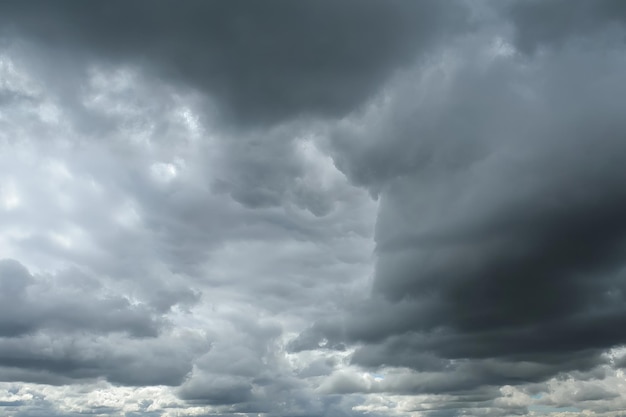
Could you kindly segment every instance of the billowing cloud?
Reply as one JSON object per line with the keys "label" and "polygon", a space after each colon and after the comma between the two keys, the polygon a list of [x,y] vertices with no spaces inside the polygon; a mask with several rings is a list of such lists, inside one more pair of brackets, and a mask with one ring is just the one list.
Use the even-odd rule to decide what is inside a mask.
{"label": "billowing cloud", "polygon": [[[516,56],[495,58],[487,66],[473,72],[464,64],[462,74],[449,67],[448,79],[442,79],[451,96],[423,123],[418,109],[412,110],[419,116],[397,120],[401,111],[407,112],[405,101],[383,112],[391,119],[384,131],[412,132],[415,136],[391,135],[393,142],[384,145],[405,158],[406,166],[371,181],[376,186],[383,185],[376,235],[378,258],[374,295],[397,307],[389,308],[391,323],[381,323],[379,335],[375,326],[361,325],[355,329],[358,338],[375,339],[396,331],[418,331],[426,334],[423,349],[441,351],[447,357],[510,357],[610,347],[624,342],[620,330],[623,317],[623,233],[620,159],[626,150],[623,145],[624,126],[618,110],[622,105],[614,94],[619,85],[608,81],[622,77],[621,54],[616,48],[601,79],[588,80],[588,56],[578,49],[575,56],[569,51],[537,59],[535,68],[517,69]],[[371,168],[377,161],[355,159],[346,169],[357,175],[367,166]],[[572,98],[577,95],[586,97],[584,104]],[[406,314],[411,316],[398,321],[397,314]],[[352,141],[352,135],[336,141]]]}
{"label": "billowing cloud", "polygon": [[[377,255],[376,274],[370,299],[347,314],[345,322],[319,321],[290,345],[295,350],[318,345],[322,337],[331,340],[328,346],[341,346],[346,340],[360,344],[351,362],[376,369],[387,366],[417,370],[414,385],[407,381],[396,387],[364,386],[338,379],[337,392],[390,391],[420,393],[454,393],[479,387],[538,382],[572,371],[587,371],[606,363],[605,350],[624,344],[624,276],[623,177],[619,162],[626,154],[623,138],[626,128],[620,115],[624,67],[621,38],[607,40],[608,33],[624,33],[620,27],[599,28],[582,42],[578,33],[558,48],[530,55],[505,38],[510,29],[505,27],[494,33],[477,34],[441,50],[441,54],[418,71],[399,75],[367,110],[340,124],[331,134],[330,144],[337,166],[352,179],[380,197],[380,205],[376,228]],[[601,52],[587,48],[592,39],[604,44]],[[522,23],[511,32],[519,34],[527,29]]]}
{"label": "billowing cloud", "polygon": [[111,1],[86,4],[31,1],[0,4],[0,368],[0,414],[15,416],[257,416],[484,416],[579,415],[618,417],[626,409],[625,264],[626,233],[623,161],[626,157],[624,26],[624,8],[619,1],[333,1],[291,2]]}

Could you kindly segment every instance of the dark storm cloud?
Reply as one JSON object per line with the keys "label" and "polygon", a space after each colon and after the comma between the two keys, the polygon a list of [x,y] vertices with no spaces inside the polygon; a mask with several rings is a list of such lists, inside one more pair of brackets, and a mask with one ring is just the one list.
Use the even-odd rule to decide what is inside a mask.
{"label": "dark storm cloud", "polygon": [[323,337],[330,348],[347,339],[365,344],[353,356],[354,363],[372,367],[383,366],[409,367],[424,372],[438,371],[452,385],[416,383],[415,392],[456,391],[460,372],[467,371],[467,386],[513,384],[544,380],[565,371],[588,370],[605,361],[600,354],[606,349],[626,343],[626,276],[625,174],[620,162],[626,158],[626,125],[622,118],[625,66],[618,37],[605,44],[602,53],[577,46],[535,56],[520,54],[501,38],[491,45],[482,37],[466,40],[464,52],[454,47],[417,77],[409,75],[388,87],[387,101],[373,102],[370,112],[340,126],[333,137],[335,161],[355,182],[365,185],[381,198],[376,230],[377,252],[376,276],[370,301],[347,316],[344,327],[336,322],[319,322],[292,343],[292,349],[318,345]]}
{"label": "dark storm cloud", "polygon": [[128,299],[121,297],[101,297],[97,295],[98,288],[90,288],[91,296],[85,293],[88,276],[56,277],[34,276],[18,262],[13,260],[1,260],[0,268],[0,379],[4,381],[18,380],[43,383],[62,384],[76,380],[102,377],[113,383],[128,385],[178,385],[191,370],[191,359],[208,348],[208,343],[200,337],[183,333],[176,338],[166,331],[163,318],[144,305],[132,305]]}
{"label": "dark storm cloud", "polygon": [[136,337],[155,337],[163,323],[144,305],[133,306],[128,299],[121,297],[87,297],[82,293],[83,288],[79,287],[53,288],[54,281],[46,282],[41,276],[37,281],[19,262],[12,260],[0,260],[0,337],[16,337],[42,329],[55,328],[61,330],[87,330],[101,333],[124,332]]}
{"label": "dark storm cloud", "polygon": [[[326,381],[323,388],[326,392],[338,394],[355,393],[390,393],[407,395],[428,394],[451,395],[456,398],[468,395],[477,395],[482,392],[489,400],[499,396],[493,386],[528,384],[543,381],[559,373],[570,370],[588,370],[604,361],[600,358],[584,353],[564,358],[554,355],[552,363],[540,363],[528,358],[523,359],[517,358],[506,360],[496,358],[480,359],[459,359],[441,366],[435,365],[442,360],[436,356],[432,359],[435,364],[424,366],[424,362],[411,362],[411,356],[415,356],[415,352],[426,351],[429,347],[411,343],[404,338],[396,337],[394,341],[388,342],[383,347],[367,346],[358,350],[352,361],[362,366],[375,368],[381,365],[398,368],[409,367],[419,372],[413,373],[385,373],[383,380],[368,383],[357,375],[349,375],[335,374]],[[388,346],[393,342],[402,345],[402,352]],[[370,352],[378,348],[379,352]],[[368,354],[373,356],[365,358]]]}
{"label": "dark storm cloud", "polygon": [[143,1],[82,4],[70,1],[54,2],[9,2],[2,5],[2,18],[7,32],[25,36],[51,46],[77,48],[100,59],[123,60],[146,65],[146,69],[206,90],[217,99],[225,114],[245,124],[283,121],[303,114],[339,116],[344,115],[373,93],[384,79],[400,65],[409,63],[417,51],[428,47],[440,35],[463,27],[466,14],[462,3],[381,1],[329,1],[303,2],[281,1],[262,3],[236,0],[225,3],[196,1],[179,2]]}
{"label": "dark storm cloud", "polygon": [[603,31],[609,30],[610,37],[616,36],[621,37],[619,31],[610,32],[611,29],[618,29],[626,20],[626,4],[619,0],[546,0],[511,1],[505,8],[514,25],[516,32],[516,40],[523,51],[530,52],[543,45],[562,45],[570,39],[584,42],[589,41],[589,37]]}
{"label": "dark storm cloud", "polygon": [[189,337],[179,340],[165,338],[142,340],[135,340],[116,337],[86,337],[80,334],[69,336],[51,333],[40,333],[33,336],[25,336],[18,338],[0,338],[0,381],[20,381],[58,385],[75,383],[84,380],[104,379],[114,384],[133,386],[160,385],[180,385],[191,370],[193,357],[208,347],[200,345],[199,341]]}
{"label": "dark storm cloud", "polygon": [[251,383],[240,377],[228,376],[217,377],[213,376],[207,380],[198,383],[184,388],[179,394],[182,399],[194,402],[215,405],[228,405],[248,402],[253,399],[252,391],[253,387]]}
{"label": "dark storm cloud", "polygon": [[[612,1],[470,2],[368,0],[183,2],[113,0],[108,2],[5,2],[0,5],[0,151],[0,235],[0,248],[19,261],[0,261],[0,380],[54,393],[41,409],[15,405],[26,398],[12,393],[0,398],[14,413],[55,415],[52,399],[64,397],[58,409],[117,415],[177,414],[299,416],[342,416],[414,413],[431,416],[524,414],[538,394],[546,407],[619,408],[617,377],[626,362],[615,347],[626,344],[626,190],[626,146],[623,5]],[[370,256],[373,219],[377,208],[375,270]],[[101,400],[110,394],[118,403]]]}

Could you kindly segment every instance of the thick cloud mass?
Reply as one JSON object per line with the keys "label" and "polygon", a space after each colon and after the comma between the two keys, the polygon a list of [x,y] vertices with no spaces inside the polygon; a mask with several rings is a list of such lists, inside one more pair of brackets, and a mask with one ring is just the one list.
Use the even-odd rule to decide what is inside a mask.
{"label": "thick cloud mass", "polygon": [[464,9],[434,1],[415,2],[356,0],[307,2],[277,1],[266,4],[237,0],[224,3],[193,0],[175,4],[167,1],[119,1],[80,5],[72,1],[50,2],[12,2],[5,6],[4,20],[8,31],[31,37],[54,47],[78,47],[106,59],[144,62],[161,75],[210,92],[227,115],[242,123],[271,123],[309,114],[337,117],[346,114],[375,91],[380,84],[397,66],[409,63],[419,49],[427,47],[444,28],[463,23]]}
{"label": "thick cloud mass", "polygon": [[155,336],[158,331],[158,322],[145,306],[132,306],[128,300],[122,297],[86,298],[82,293],[83,288],[63,288],[64,292],[51,294],[47,291],[53,286],[60,290],[57,282],[37,282],[30,274],[19,262],[12,260],[0,260],[1,307],[0,332],[3,336],[20,336],[44,328],[50,327],[87,329],[108,332],[122,331],[138,337]]}
{"label": "thick cloud mass", "polygon": [[[343,331],[334,322],[319,322],[291,345],[298,350],[325,337],[338,343],[344,337],[363,344],[353,356],[353,363],[376,368],[383,366],[408,367],[420,372],[441,372],[440,380],[422,380],[408,392],[452,392],[486,384],[511,384],[542,380],[565,371],[590,369],[606,360],[601,355],[608,347],[624,345],[624,262],[625,236],[622,161],[626,156],[625,127],[621,115],[624,66],[621,37],[611,41],[600,27],[592,29],[605,48],[600,52],[587,49],[591,38],[582,38],[575,28],[562,36],[561,44],[542,54],[526,55],[524,38],[522,52],[496,38],[492,44],[480,34],[442,52],[437,62],[417,76],[411,73],[397,77],[385,93],[387,98],[373,103],[370,109],[353,121],[342,124],[333,133],[332,144],[338,166],[356,182],[367,186],[381,201],[376,228],[377,256],[376,275],[370,300],[349,314]],[[593,10],[593,19],[603,19],[605,4],[582,2],[575,7]],[[522,18],[515,30],[523,38],[533,32]],[[515,6],[518,13],[533,5],[522,3]],[[554,42],[549,36],[532,42]]]}
{"label": "thick cloud mass", "polygon": [[[445,83],[448,98],[427,100],[407,112],[409,94],[398,93],[397,102],[371,112],[384,112],[382,124],[354,132],[351,126],[339,129],[336,137],[342,168],[356,179],[381,190],[381,204],[376,233],[378,260],[371,304],[347,326],[355,339],[371,342],[387,340],[377,363],[423,367],[410,356],[398,356],[398,348],[430,352],[447,359],[496,358],[544,363],[569,362],[568,353],[599,350],[624,343],[624,221],[623,174],[619,163],[626,155],[625,128],[619,111],[623,106],[620,80],[624,65],[619,43],[603,50],[603,64],[588,64],[599,56],[572,45],[549,56],[535,58],[530,67],[520,68],[516,61],[526,57],[495,57],[484,67],[447,68],[448,74],[435,82]],[[378,150],[361,152],[355,134],[378,134],[380,128],[392,137],[383,150],[402,157],[391,172]],[[431,86],[422,85],[409,93],[428,95]],[[372,363],[370,348],[354,357]],[[366,135],[365,144],[380,145]],[[601,72],[603,77],[590,78],[588,74]],[[398,82],[402,89],[412,80]],[[369,114],[361,122],[367,126]],[[421,110],[428,113],[422,121]]]}
{"label": "thick cloud mass", "polygon": [[615,36],[626,18],[626,6],[620,0],[601,0],[597,1],[579,0],[570,1],[564,0],[543,1],[535,0],[509,2],[507,9],[515,25],[517,34],[516,40],[524,51],[531,51],[543,45],[550,44],[563,45],[572,37],[581,40],[597,34],[608,29],[616,30],[611,37]]}
{"label": "thick cloud mass", "polygon": [[[567,371],[588,370],[607,361],[601,354],[609,347],[624,345],[624,254],[625,245],[623,175],[620,162],[626,157],[625,126],[621,117],[624,65],[621,41],[608,42],[602,52],[588,50],[578,37],[548,54],[529,57],[501,45],[476,67],[460,50],[451,61],[442,60],[439,74],[398,80],[391,101],[375,107],[358,121],[339,128],[334,139],[341,169],[379,194],[381,202],[376,231],[378,261],[371,300],[355,310],[346,321],[348,339],[363,343],[354,356],[352,362],[370,367],[391,366],[408,367],[427,374],[434,371],[438,378],[419,380],[408,392],[453,392],[477,386],[538,382]],[[338,336],[334,325],[320,323],[304,334],[313,341],[316,335]],[[384,145],[375,138],[382,131],[390,138]],[[374,113],[383,114],[370,125]]]}
{"label": "thick cloud mass", "polygon": [[110,295],[97,296],[98,287],[88,288],[91,277],[81,276],[79,271],[67,271],[64,276],[44,277],[33,277],[26,268],[15,260],[0,260],[1,313],[0,326],[0,379],[10,381],[15,379],[56,384],[69,382],[73,379],[104,377],[113,382],[129,385],[157,384],[178,385],[190,370],[193,351],[207,350],[206,343],[190,334],[159,335],[164,329],[163,317],[145,304],[133,305],[126,297]]}
{"label": "thick cloud mass", "polygon": [[621,417],[626,407],[626,170],[626,109],[625,3],[611,0],[411,1],[362,0],[312,1],[31,1],[0,2],[0,415],[19,416],[299,416],[570,416]]}

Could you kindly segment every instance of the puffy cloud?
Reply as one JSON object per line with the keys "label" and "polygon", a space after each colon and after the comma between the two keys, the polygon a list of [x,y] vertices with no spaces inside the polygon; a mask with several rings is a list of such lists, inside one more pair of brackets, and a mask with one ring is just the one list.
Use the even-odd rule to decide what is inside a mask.
{"label": "puffy cloud", "polygon": [[[321,415],[340,406],[315,394],[316,375],[296,377],[309,363],[303,354],[288,361],[282,344],[314,316],[338,314],[346,298],[362,295],[371,269],[372,229],[376,206],[367,193],[351,185],[321,148],[319,128],[293,123],[240,133],[215,128],[203,97],[140,72],[137,68],[90,63],[84,72],[72,71],[82,82],[81,89],[69,89],[48,81],[59,74],[42,74],[34,63],[45,53],[36,45],[10,44],[3,50],[2,61],[7,87],[30,97],[29,101],[13,100],[3,115],[4,136],[1,145],[2,207],[0,249],[9,260],[2,262],[2,311],[0,345],[0,378],[20,390],[32,386],[41,400],[17,404],[7,400],[6,410],[17,415],[107,413],[111,415],[196,415],[255,411]],[[120,400],[84,403],[75,395],[100,383],[103,395]],[[152,385],[172,402],[140,406],[142,392]],[[252,197],[261,182],[271,191],[272,199],[258,204]],[[259,160],[256,151],[268,141],[268,150]]]}

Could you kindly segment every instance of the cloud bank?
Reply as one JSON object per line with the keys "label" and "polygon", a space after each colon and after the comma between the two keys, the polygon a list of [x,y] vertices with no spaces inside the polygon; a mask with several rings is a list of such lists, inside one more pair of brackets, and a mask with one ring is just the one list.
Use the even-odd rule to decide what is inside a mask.
{"label": "cloud bank", "polygon": [[592,416],[619,417],[626,411],[626,282],[625,161],[626,155],[624,25],[626,10],[620,1],[400,1],[230,2],[173,1],[43,2],[7,1],[0,6],[0,411],[11,416],[257,416]]}

